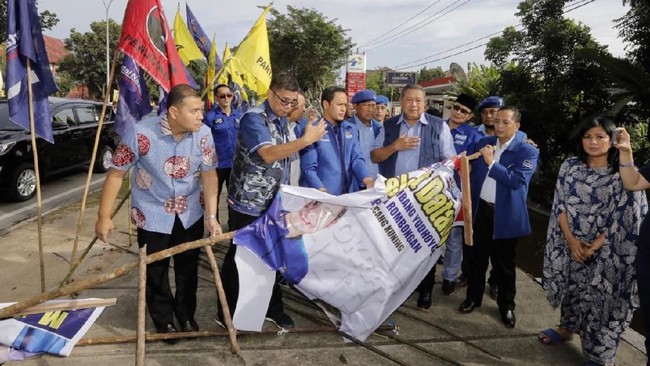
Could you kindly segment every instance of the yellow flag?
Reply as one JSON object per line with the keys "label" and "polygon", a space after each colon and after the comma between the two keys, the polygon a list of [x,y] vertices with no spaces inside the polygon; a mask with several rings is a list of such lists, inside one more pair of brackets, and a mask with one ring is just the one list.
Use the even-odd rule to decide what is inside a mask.
{"label": "yellow flag", "polygon": [[[226,66],[221,74],[218,79],[218,84],[223,84],[227,85],[228,83],[228,77],[230,68],[229,65],[230,64],[228,61],[228,66]],[[222,59],[223,64],[226,65],[227,60],[231,57],[231,53],[230,48],[229,48],[227,43],[226,43]]]}
{"label": "yellow flag", "polygon": [[240,67],[248,82],[247,84],[250,89],[256,91],[258,95],[265,95],[270,85],[272,74],[269,50],[269,45],[266,21],[266,17],[271,8],[270,5],[265,8],[263,12],[239,46],[233,58],[238,59],[239,65],[234,65]]}
{"label": "yellow flag", "polygon": [[211,106],[214,102],[214,97],[213,88],[214,90],[213,80],[215,76],[216,70],[216,48],[217,50],[215,39],[217,35],[213,35],[212,43],[211,48],[209,54],[207,71],[206,76],[206,87],[208,91],[207,96]]}
{"label": "yellow flag", "polygon": [[190,61],[204,58],[204,57],[201,51],[194,41],[190,32],[179,11],[178,10],[174,20],[173,30],[174,40],[177,50],[182,61],[186,65],[188,65]]}
{"label": "yellow flag", "polygon": [[[237,59],[231,56],[231,51],[227,44],[226,45],[223,55],[222,61],[225,66],[223,71],[219,78],[218,83],[227,85],[229,84],[228,75],[233,83],[238,85],[237,89],[238,89],[244,101],[248,102],[248,98],[247,94],[243,88],[245,83],[242,77],[242,72],[241,74],[242,67]],[[231,59],[228,61],[229,57]]]}

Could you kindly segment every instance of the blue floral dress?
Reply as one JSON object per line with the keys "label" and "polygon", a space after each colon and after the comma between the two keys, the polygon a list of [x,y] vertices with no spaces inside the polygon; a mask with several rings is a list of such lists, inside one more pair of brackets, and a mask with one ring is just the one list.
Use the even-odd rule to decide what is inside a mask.
{"label": "blue floral dress", "polygon": [[[555,193],[547,235],[547,243],[545,251],[542,283],[550,303],[554,308],[561,307],[560,326],[580,335],[584,354],[587,359],[603,365],[613,363],[622,333],[631,320],[633,311],[638,305],[638,300],[634,264],[637,249],[636,241],[641,221],[647,210],[647,201],[644,192],[631,192],[624,190],[619,173],[613,173],[611,168],[590,168],[576,157],[568,159],[562,164],[556,184]],[[579,263],[572,259],[568,244],[560,228],[559,214],[566,212],[570,229],[575,237],[584,242],[591,242],[604,232],[606,233],[605,244],[585,263]]]}

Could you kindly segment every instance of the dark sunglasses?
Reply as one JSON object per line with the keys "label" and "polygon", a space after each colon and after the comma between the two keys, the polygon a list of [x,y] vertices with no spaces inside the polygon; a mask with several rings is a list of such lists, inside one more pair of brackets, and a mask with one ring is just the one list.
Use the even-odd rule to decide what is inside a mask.
{"label": "dark sunglasses", "polygon": [[227,93],[229,94],[222,94],[218,95],[218,98],[222,99],[231,98],[233,97],[233,94],[231,93]]}
{"label": "dark sunglasses", "polygon": [[275,96],[279,99],[280,104],[284,107],[290,106],[292,107],[296,107],[298,104],[299,103],[297,99],[293,100],[288,100],[281,97],[272,89],[270,89]]}
{"label": "dark sunglasses", "polygon": [[458,105],[453,105],[452,108],[454,111],[458,111],[463,114],[466,115],[468,115],[472,113],[471,111],[463,108],[462,106]]}

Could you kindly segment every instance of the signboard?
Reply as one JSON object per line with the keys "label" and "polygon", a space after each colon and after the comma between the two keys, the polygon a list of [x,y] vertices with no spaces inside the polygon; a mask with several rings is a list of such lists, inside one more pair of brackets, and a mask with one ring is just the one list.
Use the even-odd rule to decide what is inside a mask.
{"label": "signboard", "polygon": [[387,85],[390,87],[402,87],[408,84],[416,84],[416,72],[396,72],[389,71],[387,74]]}
{"label": "signboard", "polygon": [[353,95],[362,90],[366,89],[366,61],[365,54],[353,54],[349,56],[346,67],[346,92],[348,96],[348,101],[350,101]]}

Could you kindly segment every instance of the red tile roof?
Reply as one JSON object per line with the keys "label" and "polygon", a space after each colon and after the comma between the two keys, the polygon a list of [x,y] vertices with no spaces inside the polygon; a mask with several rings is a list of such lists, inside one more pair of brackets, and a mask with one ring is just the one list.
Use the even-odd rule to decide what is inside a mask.
{"label": "red tile roof", "polygon": [[48,56],[49,62],[52,64],[58,64],[61,59],[62,59],[70,53],[66,48],[65,50],[65,45],[63,41],[43,34],[46,49]]}
{"label": "red tile roof", "polygon": [[426,87],[430,87],[440,85],[448,84],[453,82],[455,77],[451,76],[446,76],[448,77],[445,77],[433,79],[426,81],[420,82],[419,85],[426,88]]}

